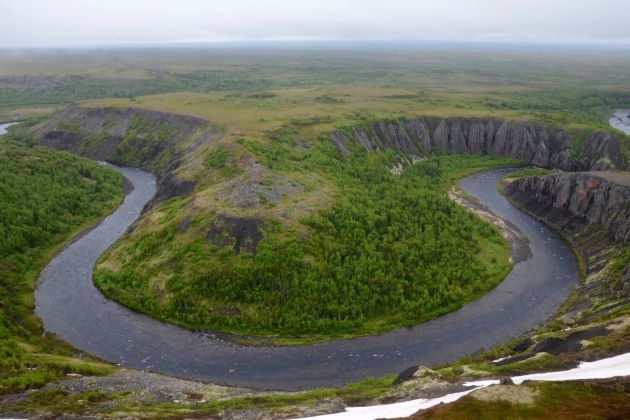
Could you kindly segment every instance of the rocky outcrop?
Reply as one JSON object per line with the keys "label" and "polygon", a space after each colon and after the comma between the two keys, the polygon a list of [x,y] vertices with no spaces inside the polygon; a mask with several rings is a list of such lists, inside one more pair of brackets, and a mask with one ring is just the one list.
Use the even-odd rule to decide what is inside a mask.
{"label": "rocky outcrop", "polygon": [[347,153],[351,143],[356,142],[368,152],[376,152],[388,149],[418,155],[436,152],[447,153],[471,153],[481,155],[503,156],[527,161],[537,166],[555,168],[566,170],[602,170],[614,168],[623,168],[625,165],[618,138],[609,133],[595,132],[587,136],[579,145],[574,143],[565,130],[547,127],[539,124],[517,123],[499,119],[461,119],[457,118],[441,119],[426,118],[389,121],[378,121],[368,125],[351,127],[344,131],[336,130],[329,133],[329,139],[340,152]]}
{"label": "rocky outcrop", "polygon": [[213,244],[218,247],[232,246],[235,254],[238,254],[242,252],[246,253],[255,254],[258,243],[262,240],[263,236],[261,231],[263,224],[261,220],[250,218],[219,215],[214,219],[207,236],[208,240]]}
{"label": "rocky outcrop", "polygon": [[520,178],[507,184],[505,189],[507,194],[514,200],[549,223],[556,226],[560,223],[567,225],[578,223],[585,223],[598,226],[610,233],[615,241],[626,243],[630,243],[630,186],[622,185],[608,180],[601,175],[589,173],[563,173],[550,175]]}
{"label": "rocky outcrop", "polygon": [[[74,106],[69,106],[33,127],[31,132],[41,139],[41,143],[45,146],[66,151],[93,159],[107,161],[122,165],[139,167],[154,173],[158,176],[158,191],[150,206],[173,197],[187,194],[194,190],[194,182],[180,179],[174,174],[184,154],[192,152],[213,137],[208,135],[208,122],[200,118],[137,108],[97,108]],[[184,142],[186,146],[180,147]]]}

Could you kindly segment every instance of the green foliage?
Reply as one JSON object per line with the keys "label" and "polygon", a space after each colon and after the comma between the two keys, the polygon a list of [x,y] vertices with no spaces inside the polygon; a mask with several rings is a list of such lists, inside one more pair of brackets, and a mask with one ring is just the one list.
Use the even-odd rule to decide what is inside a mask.
{"label": "green foliage", "polygon": [[41,356],[35,358],[28,349],[34,345],[38,351],[63,351],[63,346],[59,348],[54,340],[42,338],[39,322],[32,314],[33,307],[32,296],[36,277],[54,249],[82,226],[99,218],[115,207],[122,195],[122,180],[120,175],[98,164],[66,153],[53,151],[38,147],[28,147],[2,140],[0,144],[0,393],[10,390],[23,389],[40,386],[69,372],[92,372],[90,366],[76,366],[69,360],[62,361]]}
{"label": "green foliage", "polygon": [[[124,413],[128,416],[132,413],[140,417],[177,417],[184,410],[188,416],[207,416],[231,410],[262,409],[267,410],[272,415],[297,406],[312,406],[323,400],[339,399],[349,405],[359,405],[385,394],[391,389],[395,376],[389,375],[377,379],[367,378],[340,388],[320,388],[298,393],[271,393],[267,394],[214,399],[205,402],[182,405],[175,403],[163,403],[147,405],[140,402],[118,404],[108,413],[115,416],[119,413]],[[15,406],[11,408],[35,405],[29,402],[25,404]],[[44,394],[48,391],[42,390],[32,394]],[[36,399],[32,396],[31,401]]]}
{"label": "green foliage", "polygon": [[[564,419],[576,418],[585,419],[604,419],[625,418],[630,404],[630,395],[628,391],[628,381],[621,380],[604,382],[574,381],[560,382],[543,382],[520,385],[533,394],[533,401],[529,403],[514,403],[498,399],[488,401],[477,399],[473,395],[467,396],[453,403],[437,406],[423,413],[423,418],[438,419],[543,419],[547,418]],[[497,388],[497,396],[501,395],[502,388]]]}
{"label": "green foliage", "polygon": [[514,179],[532,176],[540,176],[558,173],[558,171],[553,169],[537,168],[526,168],[520,170],[516,172],[511,173],[505,178]]}
{"label": "green foliage", "polygon": [[[323,147],[303,162],[306,167],[314,165],[324,171],[343,188],[334,206],[302,221],[308,228],[308,238],[278,237],[269,226],[254,255],[235,256],[229,248],[217,249],[199,237],[183,246],[171,240],[172,224],[127,241],[124,266],[120,271],[96,270],[95,282],[105,294],[135,309],[169,321],[195,328],[209,328],[257,334],[289,336],[309,335],[332,336],[377,332],[422,321],[451,310],[493,288],[508,272],[507,246],[494,229],[448,199],[444,193],[454,178],[484,168],[515,163],[506,159],[469,156],[443,156],[407,168],[402,177],[391,175],[387,168],[397,161],[392,153],[371,155],[358,153],[349,160]],[[284,155],[296,153],[281,142],[274,142],[278,154],[269,154],[270,148],[261,149],[263,159],[290,168],[293,163]],[[156,297],[149,286],[152,278],[166,272],[173,273],[164,283],[169,298]],[[162,265],[151,267],[142,264],[149,256],[165,255]],[[210,164],[223,158],[212,154]]]}
{"label": "green foliage", "polygon": [[165,169],[174,159],[175,141],[175,136],[169,124],[155,124],[148,120],[141,117],[134,117],[130,122],[128,128],[123,137],[122,141],[116,148],[110,159],[113,162],[119,162],[124,165],[145,168],[155,173],[159,174],[163,173]]}
{"label": "green foliage", "polygon": [[573,122],[588,123],[601,128],[607,128],[607,121],[611,108],[624,106],[630,102],[630,92],[607,90],[577,86],[564,86],[541,90],[525,90],[513,94],[503,95],[495,99],[489,99],[481,103],[487,108],[501,110],[517,110],[537,120],[556,125],[565,125]]}
{"label": "green foliage", "polygon": [[67,391],[59,389],[45,389],[31,393],[25,398],[10,406],[10,410],[15,411],[23,411],[40,410],[54,416],[67,416],[70,414],[75,414],[86,413],[98,406],[106,400],[115,400],[121,398],[122,394],[105,394],[99,391],[93,390],[75,393],[70,393]]}

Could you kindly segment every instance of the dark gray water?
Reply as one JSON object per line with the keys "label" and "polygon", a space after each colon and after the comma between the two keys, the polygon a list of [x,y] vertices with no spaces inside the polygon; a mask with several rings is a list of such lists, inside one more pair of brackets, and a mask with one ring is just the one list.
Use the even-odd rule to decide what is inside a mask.
{"label": "dark gray water", "polygon": [[423,324],[380,335],[300,347],[249,347],[206,336],[135,313],[103,297],[91,282],[92,268],[98,256],[110,246],[138,216],[143,206],[155,193],[155,180],[151,174],[135,169],[114,167],[136,186],[118,209],[97,227],[64,249],[42,272],[36,292],[36,312],[43,319],[46,330],[55,333],[75,347],[105,359],[128,367],[147,369],[166,374],[224,384],[287,390],[339,385],[367,377],[399,372],[416,364],[433,365],[454,361],[464,356],[509,340],[535,327],[550,317],[578,283],[578,271],[573,254],[551,230],[509,204],[496,190],[496,183],[506,171],[493,171],[474,175],[461,181],[461,188],[479,199],[497,214],[515,224],[531,240],[532,258],[518,264],[498,287],[485,296],[451,313]]}
{"label": "dark gray water", "polygon": [[630,109],[616,109],[609,121],[611,126],[619,130],[624,132],[626,134],[630,135]]}

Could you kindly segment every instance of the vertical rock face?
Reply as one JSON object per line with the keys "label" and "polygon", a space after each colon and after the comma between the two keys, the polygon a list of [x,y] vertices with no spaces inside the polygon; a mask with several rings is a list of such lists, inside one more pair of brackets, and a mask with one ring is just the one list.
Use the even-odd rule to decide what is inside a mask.
{"label": "vertical rock face", "polygon": [[610,181],[596,174],[581,172],[528,177],[518,179],[506,185],[506,193],[512,198],[534,213],[552,217],[553,213],[563,213],[567,223],[571,223],[571,217],[580,222],[597,225],[609,232],[615,240],[625,243],[630,243],[630,187]]}
{"label": "vertical rock face", "polygon": [[608,133],[597,132],[592,134],[584,145],[582,155],[580,159],[580,166],[583,168],[589,168],[592,170],[603,170],[608,168],[611,162],[616,167],[622,167],[619,162],[624,162],[620,148],[619,141],[612,135]]}
{"label": "vertical rock face", "polygon": [[608,133],[594,132],[583,141],[579,155],[574,158],[572,154],[572,141],[564,130],[526,123],[516,123],[498,119],[407,119],[409,120],[375,122],[369,126],[358,126],[349,128],[347,137],[339,131],[329,133],[329,137],[339,152],[347,151],[348,144],[353,141],[359,144],[368,152],[376,152],[388,149],[415,154],[430,153],[436,151],[444,153],[471,153],[481,155],[503,156],[527,161],[537,166],[557,168],[564,170],[602,170],[614,168],[624,168],[624,162],[618,138]]}

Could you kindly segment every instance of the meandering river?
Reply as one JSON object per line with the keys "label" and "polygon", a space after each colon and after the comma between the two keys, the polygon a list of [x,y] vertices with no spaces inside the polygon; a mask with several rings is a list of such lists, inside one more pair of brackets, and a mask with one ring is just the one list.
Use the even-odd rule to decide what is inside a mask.
{"label": "meandering river", "polygon": [[454,361],[461,357],[506,341],[534,328],[553,314],[578,283],[578,273],[575,258],[564,242],[548,228],[511,205],[496,190],[496,184],[506,171],[490,171],[471,176],[461,181],[461,187],[484,203],[498,215],[512,222],[529,237],[533,257],[516,265],[503,282],[488,294],[456,311],[422,324],[379,335],[298,347],[253,347],[236,344],[161,322],[134,312],[104,297],[92,284],[92,269],[97,259],[139,216],[144,205],[156,192],[155,176],[141,170],[111,166],[130,180],[134,187],[119,208],[96,227],[76,240],[59,253],[42,272],[36,292],[36,313],[42,318],[46,330],[54,333],[77,348],[123,366],[224,384],[271,389],[293,390],[344,384],[365,377],[396,373],[416,364],[433,365]]}

